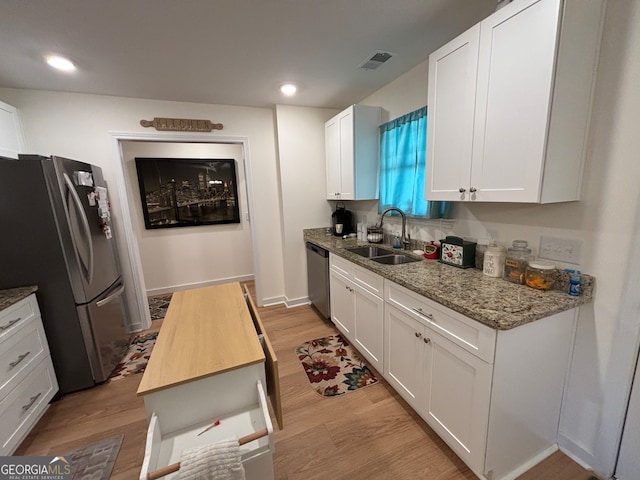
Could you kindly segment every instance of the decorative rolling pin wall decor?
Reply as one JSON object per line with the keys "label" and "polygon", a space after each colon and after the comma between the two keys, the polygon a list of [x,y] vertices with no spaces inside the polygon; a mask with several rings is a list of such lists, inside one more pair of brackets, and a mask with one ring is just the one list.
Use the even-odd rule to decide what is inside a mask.
{"label": "decorative rolling pin wall decor", "polygon": [[201,132],[210,132],[213,130],[223,130],[223,123],[213,123],[209,120],[193,119],[166,118],[160,117],[156,117],[152,120],[140,120],[140,124],[144,127],[153,127],[157,130],[162,131],[178,131]]}

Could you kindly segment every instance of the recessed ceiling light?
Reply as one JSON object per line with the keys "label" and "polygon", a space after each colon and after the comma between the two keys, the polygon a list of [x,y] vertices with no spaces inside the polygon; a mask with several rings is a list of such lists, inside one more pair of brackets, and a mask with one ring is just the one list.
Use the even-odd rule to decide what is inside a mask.
{"label": "recessed ceiling light", "polygon": [[288,96],[292,96],[296,93],[297,89],[296,85],[295,85],[291,83],[286,83],[288,84],[283,84],[280,88],[281,92],[285,95]]}
{"label": "recessed ceiling light", "polygon": [[55,55],[51,55],[46,57],[47,63],[52,67],[58,70],[65,72],[72,72],[76,70],[76,66],[69,59],[59,56]]}

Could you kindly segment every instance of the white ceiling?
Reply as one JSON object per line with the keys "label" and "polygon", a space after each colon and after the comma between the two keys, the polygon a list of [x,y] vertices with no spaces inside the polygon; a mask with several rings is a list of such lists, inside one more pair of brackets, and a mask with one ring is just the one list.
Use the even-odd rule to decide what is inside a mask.
{"label": "white ceiling", "polygon": [[[496,0],[2,0],[0,6],[0,87],[61,91],[192,102],[266,107],[279,104],[340,108],[359,101],[426,59],[430,53],[495,10]],[[71,76],[54,72],[43,63],[43,56],[50,53],[65,55],[77,64],[80,70]],[[365,71],[357,67],[378,49],[397,54],[375,71]],[[286,80],[299,84],[299,93],[293,100],[282,97],[277,88]]]}

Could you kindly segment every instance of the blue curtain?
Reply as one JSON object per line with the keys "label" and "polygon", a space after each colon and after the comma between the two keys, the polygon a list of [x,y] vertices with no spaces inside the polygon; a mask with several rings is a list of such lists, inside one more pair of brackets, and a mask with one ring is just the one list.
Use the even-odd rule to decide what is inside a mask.
{"label": "blue curtain", "polygon": [[379,213],[391,206],[399,208],[409,216],[433,219],[438,218],[450,218],[451,210],[451,203],[435,201],[429,202],[424,199],[426,167],[426,148],[427,106],[419,109],[380,126],[380,159],[379,198],[378,209]]}

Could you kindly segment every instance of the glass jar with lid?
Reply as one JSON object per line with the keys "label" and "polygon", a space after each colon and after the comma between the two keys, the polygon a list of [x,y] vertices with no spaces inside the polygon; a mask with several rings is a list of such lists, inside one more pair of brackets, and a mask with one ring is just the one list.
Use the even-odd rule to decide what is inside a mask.
{"label": "glass jar with lid", "polygon": [[524,240],[514,240],[511,247],[507,250],[505,257],[504,279],[514,283],[521,284],[525,284],[525,273],[527,265],[534,257],[530,248],[528,248],[528,242]]}
{"label": "glass jar with lid", "polygon": [[504,268],[505,248],[497,243],[493,243],[488,245],[484,256],[483,269],[483,273],[491,277],[502,277]]}
{"label": "glass jar with lid", "polygon": [[533,261],[528,263],[526,270],[525,277],[526,286],[527,285],[531,287],[542,290],[548,290],[552,288],[555,278],[555,266],[554,264],[538,261]]}

